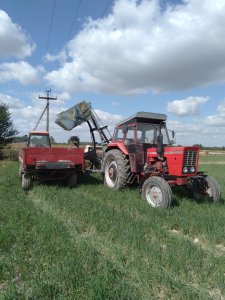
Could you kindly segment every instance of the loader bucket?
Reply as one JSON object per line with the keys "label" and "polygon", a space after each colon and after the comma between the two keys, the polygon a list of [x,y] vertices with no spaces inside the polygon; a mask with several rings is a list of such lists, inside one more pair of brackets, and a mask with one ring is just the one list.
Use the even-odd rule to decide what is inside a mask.
{"label": "loader bucket", "polygon": [[64,129],[69,131],[73,129],[73,128],[82,124],[82,123],[87,121],[91,115],[91,104],[84,101],[80,103],[79,103],[71,108],[58,114],[57,113],[57,118],[55,122],[57,124],[63,128]]}

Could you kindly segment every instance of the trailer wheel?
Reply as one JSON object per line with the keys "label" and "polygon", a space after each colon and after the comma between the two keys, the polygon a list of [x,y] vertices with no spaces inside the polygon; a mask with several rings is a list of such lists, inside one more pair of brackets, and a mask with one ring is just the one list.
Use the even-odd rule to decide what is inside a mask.
{"label": "trailer wheel", "polygon": [[70,188],[74,188],[77,184],[77,174],[75,173],[73,174],[71,174],[68,179],[68,185]]}
{"label": "trailer wheel", "polygon": [[215,203],[217,203],[220,201],[221,195],[221,191],[219,183],[212,177],[211,176],[207,176],[206,179],[208,187],[206,190],[202,191],[192,191],[192,193],[193,197],[197,200],[211,200]]}
{"label": "trailer wheel", "polygon": [[172,198],[172,191],[170,185],[163,178],[156,176],[147,179],[144,183],[142,187],[142,195],[144,199],[148,202],[148,204],[155,208],[166,208],[170,207],[171,202]]}
{"label": "trailer wheel", "polygon": [[20,178],[22,178],[22,174],[23,168],[22,162],[21,164],[20,162],[19,171],[18,173]]}
{"label": "trailer wheel", "polygon": [[126,157],[121,151],[117,150],[111,150],[106,154],[103,165],[104,177],[104,184],[111,188],[115,190],[119,190],[125,187],[127,183],[126,181],[130,170],[129,160]]}
{"label": "trailer wheel", "polygon": [[29,174],[24,173],[23,175],[22,173],[22,188],[26,190],[30,188],[31,186],[31,175]]}

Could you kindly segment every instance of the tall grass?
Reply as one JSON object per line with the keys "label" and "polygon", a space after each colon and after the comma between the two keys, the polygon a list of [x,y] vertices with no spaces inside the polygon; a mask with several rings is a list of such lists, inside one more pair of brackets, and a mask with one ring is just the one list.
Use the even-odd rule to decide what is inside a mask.
{"label": "tall grass", "polygon": [[[187,197],[186,191],[177,188],[173,206],[168,210],[153,210],[142,199],[137,189],[130,189],[120,192],[114,192],[103,185],[100,177],[89,177],[81,179],[77,188],[72,190],[60,185],[36,185],[27,193],[22,191],[17,173],[18,163],[4,163],[0,168],[0,193],[1,203],[0,218],[1,222],[0,291],[1,299],[222,299],[225,295],[225,242],[224,219],[225,212],[224,198],[219,206],[208,203],[199,203]],[[223,196],[225,193],[224,165],[206,165],[202,164],[200,167],[216,178],[221,184]]]}

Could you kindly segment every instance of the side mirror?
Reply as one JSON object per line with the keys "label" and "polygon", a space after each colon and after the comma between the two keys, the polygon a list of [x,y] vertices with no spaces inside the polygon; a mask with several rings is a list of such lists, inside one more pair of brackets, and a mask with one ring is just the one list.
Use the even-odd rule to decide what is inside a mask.
{"label": "side mirror", "polygon": [[163,135],[161,134],[157,136],[157,153],[159,156],[163,155],[164,151],[163,140]]}
{"label": "side mirror", "polygon": [[175,137],[175,133],[176,132],[172,131],[172,136],[173,140]]}

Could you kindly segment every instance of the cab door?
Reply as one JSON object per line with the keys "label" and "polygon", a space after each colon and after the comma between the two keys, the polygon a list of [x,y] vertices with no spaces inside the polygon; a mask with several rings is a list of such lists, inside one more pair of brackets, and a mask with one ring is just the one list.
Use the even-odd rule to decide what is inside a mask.
{"label": "cab door", "polygon": [[137,126],[136,133],[136,145],[137,159],[136,157],[137,163],[137,172],[143,172],[144,168],[145,160],[145,149],[144,144],[145,138],[142,131],[141,132]]}
{"label": "cab door", "polygon": [[130,163],[131,171],[132,172],[136,172],[136,159],[137,155],[136,146],[136,126],[135,124],[131,124],[126,127],[126,133],[124,139],[124,144],[129,154]]}

